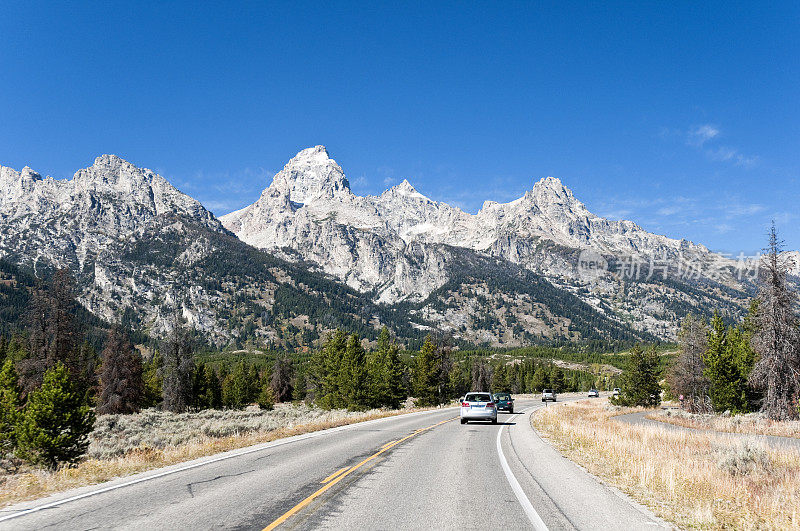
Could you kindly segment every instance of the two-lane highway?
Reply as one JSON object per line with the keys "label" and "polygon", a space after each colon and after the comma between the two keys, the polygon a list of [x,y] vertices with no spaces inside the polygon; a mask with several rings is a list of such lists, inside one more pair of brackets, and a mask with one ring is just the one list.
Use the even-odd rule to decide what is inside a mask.
{"label": "two-lane highway", "polygon": [[517,415],[499,414],[499,424],[475,423],[460,425],[456,408],[387,418],[278,441],[77,490],[0,510],[0,529],[95,529],[99,528],[166,529],[210,528],[261,529],[271,526],[288,529],[420,529],[489,528],[526,529],[545,526],[551,529],[588,529],[606,527],[640,528],[659,524],[654,518],[555,453],[530,427],[529,411],[541,406],[541,401],[517,401]]}

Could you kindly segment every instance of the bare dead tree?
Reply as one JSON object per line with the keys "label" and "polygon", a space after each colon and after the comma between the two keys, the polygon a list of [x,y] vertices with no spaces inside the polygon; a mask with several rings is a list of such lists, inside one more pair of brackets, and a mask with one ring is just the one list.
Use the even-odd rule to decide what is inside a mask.
{"label": "bare dead tree", "polygon": [[51,339],[49,357],[53,364],[57,361],[64,363],[68,368],[73,378],[80,376],[83,371],[83,367],[79,367],[77,362],[78,340],[77,327],[75,314],[77,305],[75,281],[71,271],[67,268],[62,268],[55,272],[51,282],[51,304],[49,324],[49,334]]}
{"label": "bare dead tree", "polygon": [[163,347],[163,364],[164,375],[162,391],[163,401],[162,406],[164,410],[175,412],[185,412],[192,403],[192,398],[193,387],[192,374],[194,367],[193,355],[190,335],[178,310],[176,310],[172,325],[172,329]]}
{"label": "bare dead tree", "polygon": [[144,396],[143,368],[141,355],[133,350],[127,334],[118,326],[114,326],[109,332],[102,354],[102,361],[100,381],[100,390],[96,411],[98,415],[109,414],[124,414],[138,412]]}
{"label": "bare dead tree", "polygon": [[788,264],[781,258],[782,242],[778,237],[774,222],[769,233],[767,253],[762,262],[760,278],[762,285],[759,294],[759,303],[754,322],[755,328],[751,341],[752,347],[759,357],[750,377],[751,384],[765,392],[761,410],[770,418],[776,420],[795,419],[799,417],[798,402],[800,395],[800,322],[796,312],[798,301],[798,294],[792,290],[787,282]]}
{"label": "bare dead tree", "polygon": [[489,392],[491,383],[491,368],[482,360],[478,360],[473,363],[472,370],[472,386],[471,390],[474,391]]}
{"label": "bare dead tree", "polygon": [[706,412],[710,410],[710,402],[708,395],[710,382],[704,373],[706,367],[703,359],[708,347],[707,335],[708,327],[703,320],[690,313],[683,319],[678,336],[680,351],[675,363],[668,376],[670,386],[674,394],[684,396],[684,406],[691,412]]}
{"label": "bare dead tree", "polygon": [[24,396],[39,386],[48,367],[49,340],[48,325],[50,318],[51,301],[48,289],[44,281],[38,280],[32,292],[25,315],[26,325],[28,332],[28,356],[18,362],[17,369],[19,376],[19,382]]}
{"label": "bare dead tree", "polygon": [[291,400],[293,391],[292,381],[294,372],[291,360],[286,356],[279,356],[276,360],[272,370],[270,381],[270,386],[277,402],[285,402]]}

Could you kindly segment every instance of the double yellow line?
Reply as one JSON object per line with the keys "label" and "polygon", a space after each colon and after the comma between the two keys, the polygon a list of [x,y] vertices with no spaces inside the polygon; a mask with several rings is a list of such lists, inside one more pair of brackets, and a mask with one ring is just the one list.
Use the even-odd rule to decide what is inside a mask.
{"label": "double yellow line", "polygon": [[447,422],[451,421],[459,417],[455,417],[440,422],[424,428],[419,429],[409,435],[398,440],[389,442],[382,446],[380,450],[366,458],[354,466],[341,469],[322,480],[323,486],[315,492],[293,507],[265,528],[264,531],[268,531],[272,530],[300,511],[321,495],[347,476],[364,465],[392,448],[413,437]]}

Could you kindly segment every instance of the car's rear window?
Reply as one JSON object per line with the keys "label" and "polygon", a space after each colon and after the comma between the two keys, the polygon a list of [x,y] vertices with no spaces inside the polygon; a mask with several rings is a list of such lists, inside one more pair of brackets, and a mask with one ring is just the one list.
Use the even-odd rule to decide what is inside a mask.
{"label": "car's rear window", "polygon": [[548,389],[544,389],[543,392],[544,393],[552,393],[552,390]]}
{"label": "car's rear window", "polygon": [[467,394],[465,400],[465,401],[470,402],[487,402],[491,401],[490,394]]}
{"label": "car's rear window", "polygon": [[495,397],[498,400],[508,400],[510,399],[510,395],[506,394],[496,394]]}

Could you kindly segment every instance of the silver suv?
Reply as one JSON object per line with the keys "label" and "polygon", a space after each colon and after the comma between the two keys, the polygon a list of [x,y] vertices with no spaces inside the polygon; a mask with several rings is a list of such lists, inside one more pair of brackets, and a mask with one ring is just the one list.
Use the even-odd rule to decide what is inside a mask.
{"label": "silver suv", "polygon": [[460,413],[461,424],[465,424],[470,420],[488,420],[493,424],[497,424],[497,408],[490,392],[472,392],[466,394],[461,402]]}
{"label": "silver suv", "polygon": [[542,392],[542,402],[551,401],[556,402],[557,400],[557,395],[555,390],[553,389],[544,389]]}

